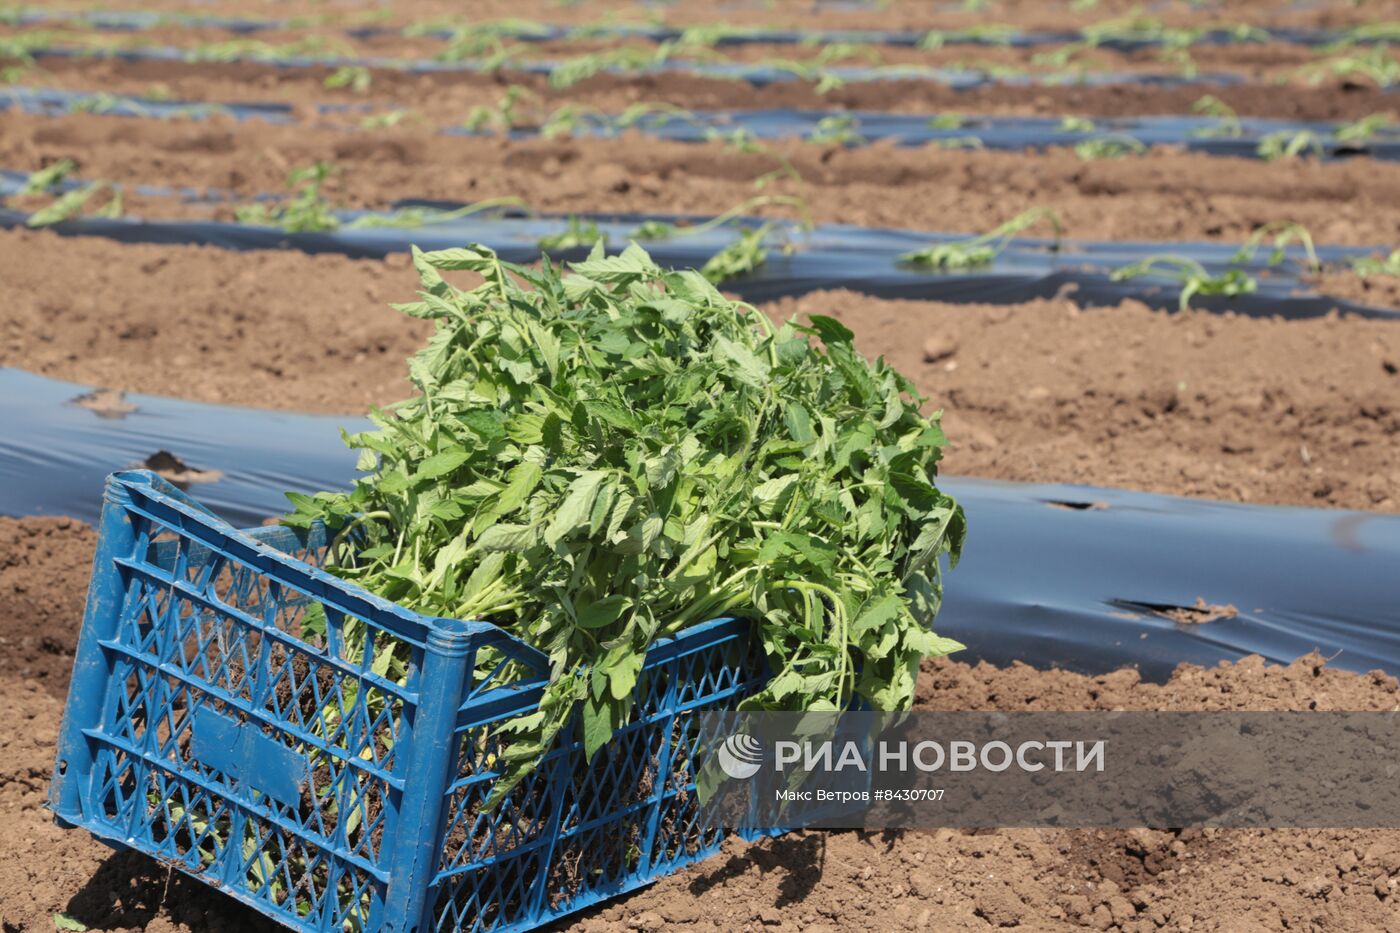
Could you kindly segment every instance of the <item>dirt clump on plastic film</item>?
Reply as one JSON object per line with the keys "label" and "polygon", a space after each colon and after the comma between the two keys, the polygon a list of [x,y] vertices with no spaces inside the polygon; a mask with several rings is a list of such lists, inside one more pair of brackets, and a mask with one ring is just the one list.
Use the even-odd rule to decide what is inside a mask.
{"label": "dirt clump on plastic film", "polygon": [[[596,907],[558,926],[572,931],[895,929],[972,930],[1007,927],[1031,930],[1298,929],[1396,930],[1400,890],[1400,831],[1366,830],[944,830],[898,833],[800,833],[752,844],[730,841],[719,855],[626,897]],[[97,930],[236,931],[276,929],[267,920],[204,886],[135,853],[115,854],[83,832],[60,830],[43,807],[95,534],[84,524],[64,518],[0,519],[0,676],[11,704],[0,737],[0,919],[5,931],[52,931],[57,913]],[[943,660],[926,662],[918,685],[917,707],[942,710],[1283,710],[1394,710],[1400,703],[1400,686],[1391,676],[1336,671],[1314,654],[1286,666],[1269,666],[1256,656],[1209,669],[1183,664],[1165,684],[1143,683],[1132,669],[1094,677],[1015,664],[1005,669]],[[59,647],[53,663],[31,658],[44,639]]]}

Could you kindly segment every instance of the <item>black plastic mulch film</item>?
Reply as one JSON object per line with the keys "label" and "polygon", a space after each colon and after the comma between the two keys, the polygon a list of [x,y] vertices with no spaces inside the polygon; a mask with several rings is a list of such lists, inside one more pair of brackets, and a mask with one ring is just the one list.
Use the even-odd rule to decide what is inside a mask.
{"label": "black plastic mulch film", "polygon": [[[1086,31],[1019,31],[1010,27],[935,31],[860,29],[804,30],[762,26],[727,28],[715,33],[710,42],[717,47],[751,44],[817,45],[847,43],[910,47],[932,44],[945,45],[1032,47],[1079,42],[1087,37]],[[102,30],[133,32],[168,24],[193,28],[218,29],[244,35],[289,28],[288,21],[194,14],[167,14],[143,11],[49,11],[34,9],[21,11],[14,17],[19,24],[74,24]],[[655,25],[591,24],[579,27],[519,22],[500,25],[501,37],[526,42],[555,41],[575,36],[594,38],[642,38],[660,42],[683,39],[686,28]],[[1384,39],[1337,30],[1301,29],[1237,30],[1219,27],[1192,36],[1192,44],[1232,45],[1269,41],[1308,46],[1324,46],[1344,40],[1367,45]],[[1119,29],[1096,38],[1097,47],[1127,52],[1161,46],[1178,40],[1133,27],[1132,21],[1122,21]],[[371,25],[344,28],[346,37],[369,38],[402,34],[399,28]],[[419,35],[446,40],[456,37],[454,31],[447,26],[419,31]],[[827,6],[875,7],[874,0],[864,3],[847,0]],[[497,28],[489,21],[481,21],[487,28]]]}
{"label": "black plastic mulch film", "polygon": [[[567,130],[574,137],[610,138],[625,130],[677,142],[707,142],[717,138],[804,139],[853,147],[886,141],[907,147],[936,145],[1011,151],[1086,144],[1116,148],[1127,154],[1140,147],[1169,146],[1209,155],[1262,159],[1270,144],[1287,146],[1298,139],[1301,153],[1329,160],[1364,155],[1388,161],[1400,159],[1400,128],[1382,125],[1360,139],[1338,136],[1345,124],[1242,117],[1234,120],[1171,115],[1070,121],[1056,117],[968,115],[937,119],[926,115],[868,111],[764,109],[675,113],[660,111],[619,127],[615,120],[595,115],[581,114]],[[0,112],[11,109],[52,117],[79,112],[118,117],[201,119],[216,115],[288,125],[297,121],[291,105],[272,102],[218,102],[167,100],[37,87],[14,86],[0,90]],[[387,111],[346,104],[318,105],[318,125],[351,130],[357,122]],[[512,138],[540,137],[542,127],[517,127],[510,132]],[[445,126],[443,135],[486,136],[490,133]]]}
{"label": "black plastic mulch film", "polygon": [[[949,477],[940,483],[967,507],[971,531],[964,559],[949,575],[939,631],[969,645],[962,657],[1004,664],[1016,660],[1096,674],[1133,665],[1147,678],[1162,680],[1179,661],[1208,664],[1253,653],[1285,663],[1316,648],[1343,669],[1400,671],[1400,516],[1347,511],[1243,505],[1072,485],[1032,485]],[[212,479],[192,485],[191,494],[236,525],[252,525],[287,508],[282,492],[344,488],[355,474],[356,454],[341,443],[338,430],[365,428],[363,419],[243,409],[139,395],[126,396],[134,411],[110,418],[71,403],[88,388],[11,369],[0,369],[0,515],[65,514],[92,521],[99,510],[105,474],[142,463],[162,449]]]}
{"label": "black plastic mulch film", "polygon": [[[1335,310],[1376,318],[1400,318],[1400,312],[1309,292],[1299,276],[1302,256],[1296,247],[1274,266],[1267,247],[1248,262],[1236,261],[1237,245],[1219,243],[1050,241],[1030,238],[1013,239],[989,264],[969,270],[937,272],[899,264],[898,256],[934,244],[968,240],[969,235],[829,224],[807,231],[783,222],[771,224],[767,260],[753,272],[724,282],[722,288],[754,303],[841,287],[878,298],[935,300],[956,303],[1012,303],[1064,295],[1081,306],[1113,305],[1129,297],[1159,308],[1177,308],[1182,284],[1152,275],[1116,280],[1112,273],[1152,256],[1168,254],[1195,261],[1212,276],[1237,268],[1257,278],[1256,291],[1234,296],[1196,296],[1192,307],[1258,316],[1313,317]],[[414,227],[342,227],[334,231],[290,233],[275,227],[217,221],[82,217],[49,227],[64,235],[100,236],[123,242],[209,245],[232,250],[289,248],[309,253],[335,253],[363,259],[408,251],[411,245],[430,250],[479,243],[493,248],[507,261],[529,263],[541,258],[540,238],[563,231],[570,217],[596,225],[611,249],[622,249],[644,223],[656,221],[694,227],[710,218],[664,214],[599,214],[547,215],[509,209]],[[643,243],[656,261],[665,267],[698,268],[736,238],[735,227],[764,223],[754,218],[736,218],[732,224]],[[1328,264],[1387,251],[1383,247],[1318,247],[1317,257]],[[0,206],[0,229],[25,226],[30,214]],[[406,199],[393,207],[449,211],[462,204]],[[0,171],[0,197],[23,186],[24,173]],[[212,193],[142,187],[143,192],[207,200]],[[588,247],[549,251],[557,262],[583,259]],[[338,216],[347,223],[366,217],[367,212],[343,211]],[[57,188],[70,191],[83,183],[68,177]]]}

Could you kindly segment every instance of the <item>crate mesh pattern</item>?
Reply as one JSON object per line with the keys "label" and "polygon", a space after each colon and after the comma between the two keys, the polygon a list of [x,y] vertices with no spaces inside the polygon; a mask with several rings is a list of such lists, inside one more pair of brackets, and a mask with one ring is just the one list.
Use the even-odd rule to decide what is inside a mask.
{"label": "crate mesh pattern", "polygon": [[534,771],[493,808],[488,806],[505,740],[495,727],[537,706],[548,670],[542,655],[492,625],[421,617],[320,570],[328,546],[323,529],[234,529],[153,473],[132,470],[109,478],[89,595],[49,799],[59,822],[83,828],[116,847],[140,850],[252,906],[291,928],[312,931],[523,931],[658,878],[717,851],[725,833],[704,817],[695,794],[698,710],[728,709],[763,684],[766,666],[746,623],[717,619],[654,645],[638,683],[633,718],[592,761],[586,760],[576,720]]}

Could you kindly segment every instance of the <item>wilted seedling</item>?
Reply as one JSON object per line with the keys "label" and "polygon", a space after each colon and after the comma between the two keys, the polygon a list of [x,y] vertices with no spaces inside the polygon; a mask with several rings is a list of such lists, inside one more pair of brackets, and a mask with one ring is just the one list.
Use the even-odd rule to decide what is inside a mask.
{"label": "wilted seedling", "polygon": [[1074,148],[1077,156],[1082,160],[1088,161],[1100,159],[1120,158],[1129,154],[1137,155],[1146,152],[1148,147],[1136,138],[1123,134],[1112,134],[1083,140],[1076,144]]}
{"label": "wilted seedling", "polygon": [[719,143],[735,151],[748,154],[767,152],[766,148],[758,141],[758,137],[748,127],[737,127],[731,130],[723,130],[716,127],[708,127],[705,132],[706,141]]}
{"label": "wilted seedling", "polygon": [[470,110],[462,125],[463,129],[474,133],[489,129],[502,133],[507,133],[519,123],[522,118],[517,106],[522,100],[537,99],[538,95],[524,86],[511,84],[494,105],[477,105]]}
{"label": "wilted seedling", "polygon": [[361,129],[372,130],[395,127],[407,120],[417,120],[419,116],[416,111],[405,108],[398,108],[382,113],[368,115],[361,120],[359,125]]}
{"label": "wilted seedling", "polygon": [[18,193],[24,195],[41,193],[51,190],[60,183],[78,167],[73,159],[64,158],[30,174]]}
{"label": "wilted seedling", "polygon": [[1097,131],[1097,124],[1091,119],[1079,116],[1067,116],[1062,118],[1057,128],[1059,132],[1072,133],[1091,133]]}
{"label": "wilted seedling", "polygon": [[1049,208],[1033,208],[1009,220],[985,234],[964,240],[934,245],[900,255],[897,260],[901,264],[948,271],[982,267],[990,264],[1006,247],[1011,239],[1021,232],[1042,221],[1050,222],[1055,232],[1051,250],[1058,251],[1063,233],[1063,227],[1056,213]]}
{"label": "wilted seedling", "polygon": [[621,47],[565,59],[556,64],[550,72],[549,81],[551,88],[558,90],[566,89],[605,71],[635,72],[662,65],[671,58],[676,49],[676,42],[662,42],[650,50],[636,47]]}
{"label": "wilted seedling", "polygon": [[360,94],[366,93],[370,90],[373,80],[370,70],[364,66],[343,66],[338,68],[325,78],[323,85],[329,89],[349,89],[355,93]]}
{"label": "wilted seedling", "polygon": [[933,129],[959,129],[966,125],[969,119],[965,115],[950,113],[948,114],[941,114],[931,118],[927,121],[927,125]]}
{"label": "wilted seedling", "polygon": [[1168,46],[1158,51],[1156,58],[1165,64],[1174,66],[1179,74],[1186,78],[1195,78],[1199,73],[1199,67],[1187,47]]}
{"label": "wilted seedling", "polygon": [[1363,53],[1340,54],[1302,66],[1291,74],[1316,85],[1331,76],[1345,81],[1367,80],[1382,88],[1388,88],[1400,81],[1400,62],[1391,56],[1387,45],[1382,43],[1372,47]]}
{"label": "wilted seedling", "polygon": [[276,44],[256,39],[245,38],[198,44],[186,51],[183,58],[190,62],[235,62],[240,60],[269,61],[292,58],[323,58],[352,55],[353,51],[344,41],[313,35],[299,38],[291,42]]}
{"label": "wilted seedling", "polygon": [[98,181],[65,193],[51,204],[32,213],[26,221],[26,226],[33,228],[49,226],[82,215],[89,202],[96,196],[104,192],[110,194],[107,202],[100,208],[91,212],[92,217],[115,218],[122,216],[124,209],[123,191],[112,182]]}
{"label": "wilted seedling", "polygon": [[294,169],[288,174],[287,187],[295,192],[289,201],[271,206],[261,203],[242,205],[235,209],[235,219],[241,223],[280,227],[289,232],[323,232],[336,230],[342,225],[332,206],[322,193],[323,185],[339,170],[329,162],[319,161],[311,166]]}
{"label": "wilted seedling", "polygon": [[571,215],[567,220],[565,229],[561,232],[540,237],[536,243],[543,253],[560,252],[590,246],[600,243],[606,244],[606,234],[593,222]]}
{"label": "wilted seedling", "polygon": [[702,275],[712,283],[719,284],[736,277],[753,271],[765,263],[767,258],[767,251],[762,242],[772,227],[769,223],[759,227],[742,231],[738,239],[710,258],[700,270]]}
{"label": "wilted seedling", "polygon": [[545,138],[549,139],[577,134],[580,130],[590,127],[607,130],[610,125],[608,115],[599,109],[591,106],[573,103],[565,103],[551,112],[541,125],[539,132]]}
{"label": "wilted seedling", "polygon": [[1316,133],[1310,130],[1280,131],[1268,134],[1261,139],[1256,148],[1256,155],[1267,161],[1296,158],[1309,152],[1320,159],[1325,155],[1326,149],[1323,139]]}
{"label": "wilted seedling", "polygon": [[400,209],[389,214],[369,214],[356,219],[345,225],[348,228],[414,228],[445,223],[476,214],[504,207],[526,207],[524,200],[514,195],[484,200],[452,210],[439,210],[415,207]]}
{"label": "wilted seedling", "polygon": [[697,225],[680,226],[656,220],[649,220],[636,227],[630,234],[633,239],[644,240],[663,240],[681,236],[691,236],[705,233],[753,210],[769,206],[785,206],[795,208],[799,216],[799,229],[806,233],[814,227],[809,205],[805,198],[785,195],[760,195],[746,200]]}
{"label": "wilted seedling", "polygon": [[848,114],[834,114],[821,118],[807,138],[808,142],[821,144],[858,145],[865,143],[867,139],[858,132],[859,121],[853,116]]}
{"label": "wilted seedling", "polygon": [[1363,145],[1371,141],[1374,136],[1392,129],[1397,125],[1394,117],[1387,113],[1375,113],[1339,127],[1333,134],[1333,139],[1340,143],[1355,145]]}
{"label": "wilted seedling", "polygon": [[106,92],[96,92],[72,100],[69,104],[69,110],[74,113],[83,113],[106,114],[122,109],[126,109],[136,116],[150,116],[149,111],[137,99],[119,96]]}
{"label": "wilted seedling", "polygon": [[1204,95],[1192,105],[1192,112],[1198,114],[1215,118],[1217,122],[1217,126],[1192,130],[1192,135],[1199,138],[1222,137],[1237,138],[1243,135],[1243,126],[1235,109],[1213,95]]}
{"label": "wilted seedling", "polygon": [[612,120],[613,126],[619,129],[625,129],[643,123],[652,127],[664,125],[674,120],[680,120],[695,126],[702,126],[702,122],[691,110],[663,101],[644,101],[629,105],[622,113]]}
{"label": "wilted seedling", "polygon": [[1111,276],[1113,281],[1122,281],[1142,277],[1160,277],[1172,279],[1180,283],[1179,310],[1189,309],[1191,299],[1197,295],[1218,295],[1230,297],[1251,293],[1257,290],[1257,281],[1242,269],[1232,268],[1219,275],[1211,275],[1201,263],[1188,257],[1166,254],[1152,255],[1131,265],[1114,271]]}
{"label": "wilted seedling", "polygon": [[1271,250],[1266,263],[1272,267],[1280,266],[1287,258],[1287,247],[1295,243],[1302,247],[1308,270],[1315,272],[1320,269],[1320,262],[1311,233],[1301,224],[1289,221],[1275,221],[1263,225],[1253,232],[1231,259],[1232,264],[1240,265],[1252,262],[1258,251],[1265,242],[1271,243]]}
{"label": "wilted seedling", "polygon": [[1351,27],[1343,31],[1338,40],[1325,47],[1330,51],[1346,49],[1363,44],[1400,41],[1400,22],[1374,22]]}
{"label": "wilted seedling", "polygon": [[1367,256],[1349,258],[1348,263],[1355,274],[1364,279],[1374,275],[1400,277],[1400,248],[1397,248],[1384,257]]}
{"label": "wilted seedling", "polygon": [[917,44],[918,48],[925,50],[936,50],[953,43],[968,42],[986,45],[1005,46],[1010,45],[1018,30],[1013,25],[995,23],[969,27],[964,29],[954,30],[931,29],[923,35]]}
{"label": "wilted seedling", "polygon": [[933,140],[932,143],[940,148],[953,150],[958,149],[984,149],[983,141],[977,136],[960,136]]}
{"label": "wilted seedling", "polygon": [[727,41],[752,35],[758,32],[756,28],[729,25],[721,23],[712,23],[692,26],[685,28],[677,39],[677,46],[684,48],[696,48],[711,49]]}

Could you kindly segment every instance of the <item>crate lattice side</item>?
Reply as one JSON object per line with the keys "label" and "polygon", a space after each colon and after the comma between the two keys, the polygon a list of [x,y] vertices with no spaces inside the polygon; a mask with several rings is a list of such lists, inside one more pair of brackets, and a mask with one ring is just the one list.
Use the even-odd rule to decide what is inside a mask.
{"label": "crate lattice side", "polygon": [[[520,931],[649,882],[717,851],[725,833],[702,818],[695,792],[698,709],[731,708],[766,680],[766,666],[746,623],[718,619],[654,645],[639,677],[632,719],[592,761],[585,761],[578,715],[538,766],[496,808],[487,808],[504,740],[495,727],[537,707],[548,675],[544,656],[488,623],[424,618],[318,569],[327,555],[323,528],[235,530],[152,473],[132,470],[109,479],[86,610],[49,798],[56,817],[120,847],[138,849],[225,892],[293,929],[331,933],[365,930]],[[507,670],[523,681],[501,684]]]}

